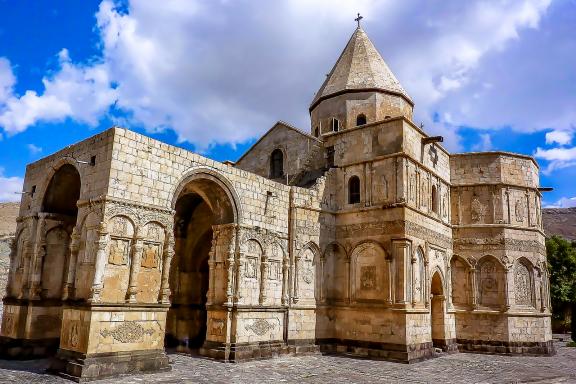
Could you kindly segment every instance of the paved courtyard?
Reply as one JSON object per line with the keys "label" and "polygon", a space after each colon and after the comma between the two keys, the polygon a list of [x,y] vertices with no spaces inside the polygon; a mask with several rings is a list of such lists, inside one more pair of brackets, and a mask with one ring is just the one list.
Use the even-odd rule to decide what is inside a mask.
{"label": "paved courtyard", "polygon": [[[470,354],[446,355],[417,364],[407,365],[387,362],[358,359],[352,357],[318,356],[289,357],[238,364],[226,364],[205,359],[175,354],[170,355],[172,362],[172,371],[157,374],[135,375],[98,381],[99,384],[118,383],[128,384],[155,383],[304,383],[434,383],[438,384],[447,383],[576,383],[576,348],[567,348],[564,342],[556,341],[557,355],[553,357],[516,357]],[[0,360],[0,382],[17,384],[22,383],[71,383],[64,379],[43,373],[48,360],[24,361],[12,361]]]}

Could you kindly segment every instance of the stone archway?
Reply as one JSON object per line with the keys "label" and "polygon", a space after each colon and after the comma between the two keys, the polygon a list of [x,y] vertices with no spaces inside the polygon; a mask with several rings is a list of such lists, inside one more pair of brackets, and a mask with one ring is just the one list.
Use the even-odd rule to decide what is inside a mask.
{"label": "stone archway", "polygon": [[187,179],[178,193],[175,203],[175,223],[174,227],[175,253],[170,270],[171,305],[167,318],[165,346],[185,352],[195,352],[205,344],[208,331],[207,327],[210,307],[215,304],[220,304],[225,300],[226,272],[216,260],[219,256],[217,238],[221,228],[236,221],[237,215],[235,203],[227,186],[213,175],[198,173]]}
{"label": "stone archway", "polygon": [[437,270],[433,276],[431,282],[431,291],[432,296],[431,305],[431,331],[433,346],[445,350],[446,344],[446,319],[445,298],[443,282],[439,272]]}

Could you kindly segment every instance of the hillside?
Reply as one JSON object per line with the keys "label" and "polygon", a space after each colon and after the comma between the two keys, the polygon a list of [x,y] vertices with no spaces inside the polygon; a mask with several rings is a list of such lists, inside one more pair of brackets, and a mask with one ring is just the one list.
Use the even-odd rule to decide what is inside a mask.
{"label": "hillside", "polygon": [[572,208],[550,208],[542,210],[544,227],[545,231],[548,236],[554,235],[558,235],[569,240],[576,240],[576,207]]}

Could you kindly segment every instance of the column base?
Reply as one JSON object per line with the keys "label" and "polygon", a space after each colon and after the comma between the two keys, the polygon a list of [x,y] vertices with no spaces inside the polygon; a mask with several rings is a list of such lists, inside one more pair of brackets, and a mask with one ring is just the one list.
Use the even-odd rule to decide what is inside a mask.
{"label": "column base", "polygon": [[240,362],[254,360],[274,358],[284,355],[303,355],[316,354],[320,352],[319,346],[314,344],[314,340],[290,340],[287,345],[284,341],[274,341],[247,343],[230,343],[230,344],[206,341],[200,351],[200,355],[223,361],[232,362]]}
{"label": "column base", "polygon": [[450,353],[458,353],[458,346],[457,339],[433,339],[433,345],[434,347],[442,349],[443,352]]}
{"label": "column base", "polygon": [[49,369],[49,371],[65,378],[78,382],[84,382],[131,373],[152,373],[170,370],[169,360],[164,350],[123,352],[89,355],[60,349],[57,354],[52,360]]}
{"label": "column base", "polygon": [[344,339],[320,339],[316,341],[320,344],[320,349],[322,353],[331,354],[346,354],[371,359],[392,361],[402,363],[414,363],[429,359],[434,357],[434,348],[432,342],[407,345]]}
{"label": "column base", "polygon": [[515,355],[538,356],[553,356],[556,352],[552,340],[544,342],[518,342],[496,341],[479,340],[457,339],[459,352],[480,353],[492,354]]}
{"label": "column base", "polygon": [[59,338],[39,339],[16,339],[3,336],[0,336],[0,358],[5,359],[19,359],[23,360],[30,359],[43,358],[55,355],[58,349],[60,342]]}

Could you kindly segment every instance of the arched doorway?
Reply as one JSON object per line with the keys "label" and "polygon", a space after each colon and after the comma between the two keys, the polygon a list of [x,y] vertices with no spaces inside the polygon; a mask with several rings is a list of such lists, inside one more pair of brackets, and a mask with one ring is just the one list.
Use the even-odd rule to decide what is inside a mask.
{"label": "arched doorway", "polygon": [[180,351],[195,353],[204,343],[206,339],[208,308],[211,304],[209,297],[212,280],[220,280],[223,276],[215,276],[210,267],[214,237],[213,228],[220,225],[234,223],[236,218],[235,206],[226,185],[210,174],[196,174],[187,181],[179,193],[175,205],[175,223],[174,227],[175,247],[175,254],[172,262],[170,274],[171,304],[167,319],[165,344],[167,348],[175,348]]}
{"label": "arched doorway", "polygon": [[438,271],[433,274],[431,285],[431,292],[432,296],[431,305],[431,331],[433,346],[439,348],[446,349],[446,335],[445,312],[446,314],[445,305],[445,297],[444,293],[443,282],[439,272]]}
{"label": "arched doorway", "polygon": [[44,299],[61,299],[66,265],[69,254],[70,235],[77,220],[78,211],[77,202],[80,196],[81,182],[80,176],[76,168],[70,164],[64,164],[53,174],[44,194],[41,208],[44,232],[42,233],[41,246],[40,274],[41,278],[39,296]]}

